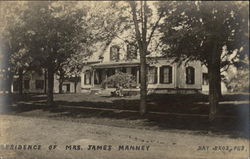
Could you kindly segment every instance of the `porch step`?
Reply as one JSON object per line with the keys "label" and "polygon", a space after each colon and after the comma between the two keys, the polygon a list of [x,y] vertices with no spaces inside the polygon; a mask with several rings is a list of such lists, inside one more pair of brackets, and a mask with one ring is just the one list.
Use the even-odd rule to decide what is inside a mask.
{"label": "porch step", "polygon": [[[110,96],[111,94],[111,92],[115,91],[115,88],[111,89],[113,88],[108,88],[110,89],[91,89],[91,90],[90,94],[101,95]],[[125,96],[129,96],[138,95],[140,93],[139,89],[123,89],[123,93]]]}
{"label": "porch step", "polygon": [[109,95],[107,96],[111,95],[111,92],[115,90],[112,90],[108,89],[110,90],[102,89],[91,89],[91,90],[90,94],[101,95]]}

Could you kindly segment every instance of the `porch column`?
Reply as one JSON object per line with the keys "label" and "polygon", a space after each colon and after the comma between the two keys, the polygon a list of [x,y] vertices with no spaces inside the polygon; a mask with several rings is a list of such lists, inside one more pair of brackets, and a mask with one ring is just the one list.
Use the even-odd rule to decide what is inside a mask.
{"label": "porch column", "polygon": [[92,87],[94,87],[94,83],[95,73],[95,69],[93,69],[92,73],[91,84],[92,82]]}
{"label": "porch column", "polygon": [[160,67],[158,65],[157,70],[157,84],[160,84]]}
{"label": "porch column", "polygon": [[105,75],[105,79],[109,78],[108,77],[108,69],[104,69]]}
{"label": "porch column", "polygon": [[[108,69],[104,69],[105,75],[105,81],[108,77]],[[105,85],[105,89],[109,88],[108,87],[106,83]]]}
{"label": "porch column", "polygon": [[119,69],[117,68],[115,68],[115,74],[119,72]]}
{"label": "porch column", "polygon": [[137,70],[137,80],[136,78],[137,82],[137,85],[139,85],[139,81],[140,77],[139,78],[140,75],[139,70],[140,72],[140,67],[138,67]]}

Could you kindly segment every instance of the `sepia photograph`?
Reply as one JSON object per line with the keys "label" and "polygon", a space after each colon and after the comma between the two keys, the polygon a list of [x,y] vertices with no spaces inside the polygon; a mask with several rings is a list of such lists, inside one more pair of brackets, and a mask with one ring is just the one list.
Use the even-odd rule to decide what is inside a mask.
{"label": "sepia photograph", "polygon": [[250,159],[250,152],[249,63],[249,1],[158,1],[136,0],[118,1],[0,1],[0,159]]}

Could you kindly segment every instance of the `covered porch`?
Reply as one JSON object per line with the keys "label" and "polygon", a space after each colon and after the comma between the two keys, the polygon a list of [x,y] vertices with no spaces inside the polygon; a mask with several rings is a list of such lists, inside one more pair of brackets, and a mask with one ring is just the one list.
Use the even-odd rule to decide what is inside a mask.
{"label": "covered porch", "polygon": [[[90,65],[88,69],[84,71],[84,77],[82,81],[84,86],[83,89],[87,91],[90,90],[94,90],[111,91],[115,89],[115,87],[113,86],[104,86],[103,87],[102,82],[109,77],[119,72],[121,72],[131,74],[135,77],[136,81],[136,86],[131,88],[130,87],[131,91],[139,91],[140,83],[140,62],[138,61],[129,61],[125,62],[109,62],[105,63],[105,62]],[[148,74],[147,78],[148,88],[149,91],[153,90],[154,91],[158,90],[161,92],[166,92],[167,88],[168,90],[169,88],[172,93],[172,90],[176,88],[176,65],[170,65],[164,62],[164,63],[149,65],[147,71],[148,69]]]}
{"label": "covered porch", "polygon": [[[91,76],[89,76],[89,80],[91,83],[92,89],[99,88],[101,88],[101,85],[104,80],[113,75],[119,72],[127,73],[133,75],[135,78],[137,86],[139,86],[140,80],[140,66],[139,68],[140,63],[138,62],[116,62],[112,63],[108,62],[110,63],[101,63],[92,65],[92,68],[90,72]],[[115,87],[111,85],[109,85],[105,88],[107,89],[111,88],[111,89]]]}

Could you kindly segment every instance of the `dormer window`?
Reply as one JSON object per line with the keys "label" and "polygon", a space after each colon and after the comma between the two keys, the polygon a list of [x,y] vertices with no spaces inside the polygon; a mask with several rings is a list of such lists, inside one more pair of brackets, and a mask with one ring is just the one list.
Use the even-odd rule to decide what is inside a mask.
{"label": "dormer window", "polygon": [[119,50],[120,50],[119,46],[115,45],[114,45],[110,47],[110,61],[119,61],[119,57],[120,59],[119,54]]}
{"label": "dormer window", "polygon": [[128,60],[132,60],[137,58],[137,46],[134,44],[128,44],[127,47],[127,58]]}

